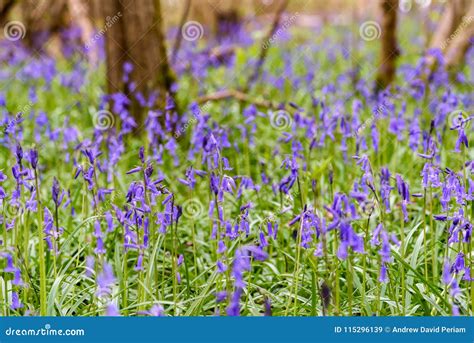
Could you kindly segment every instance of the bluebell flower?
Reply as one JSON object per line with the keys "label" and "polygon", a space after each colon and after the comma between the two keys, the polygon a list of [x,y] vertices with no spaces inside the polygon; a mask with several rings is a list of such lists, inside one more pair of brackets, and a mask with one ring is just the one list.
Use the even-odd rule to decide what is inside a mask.
{"label": "bluebell flower", "polygon": [[404,217],[404,221],[408,223],[408,218],[407,205],[410,200],[410,196],[409,187],[408,185],[402,178],[398,173],[396,176],[396,181],[398,192],[401,195],[402,199],[402,210]]}
{"label": "bluebell flower", "polygon": [[97,287],[96,295],[99,297],[103,297],[108,296],[112,293],[112,288],[116,281],[115,275],[114,277],[112,266],[106,262],[104,262],[102,272],[99,273],[96,280],[97,282]]}
{"label": "bluebell flower", "polygon": [[35,149],[31,149],[29,152],[28,156],[29,160],[30,163],[32,168],[35,169],[37,168],[38,160],[38,151]]}
{"label": "bluebell flower", "polygon": [[23,304],[21,302],[19,298],[19,296],[17,292],[13,291],[12,294],[12,299],[11,306],[10,306],[12,310],[17,310],[21,308],[23,308]]}
{"label": "bluebell flower", "polygon": [[107,305],[106,310],[106,316],[111,316],[115,317],[116,316],[120,316],[120,312],[116,304],[112,303],[111,303]]}

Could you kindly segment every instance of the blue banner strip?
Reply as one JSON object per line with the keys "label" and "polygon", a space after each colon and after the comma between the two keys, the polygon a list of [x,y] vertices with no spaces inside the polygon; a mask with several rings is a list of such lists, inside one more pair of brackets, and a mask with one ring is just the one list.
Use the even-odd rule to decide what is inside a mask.
{"label": "blue banner strip", "polygon": [[289,317],[243,317],[239,318],[225,317],[184,317],[178,318],[162,317],[0,317],[0,343],[15,342],[155,342],[169,343],[200,342],[212,343],[235,342],[244,343],[287,342],[291,343],[328,342],[335,343],[342,342],[387,343],[391,342],[404,343],[413,342],[474,343],[474,317],[311,317],[305,318]]}

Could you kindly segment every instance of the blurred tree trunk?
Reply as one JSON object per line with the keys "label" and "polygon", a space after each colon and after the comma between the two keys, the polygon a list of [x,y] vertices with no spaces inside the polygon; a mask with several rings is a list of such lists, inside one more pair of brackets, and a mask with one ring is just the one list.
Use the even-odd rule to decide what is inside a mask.
{"label": "blurred tree trunk", "polygon": [[31,49],[36,52],[43,52],[45,48],[45,43],[50,39],[53,34],[57,33],[60,29],[68,26],[67,9],[67,0],[40,0],[36,1],[32,0],[24,0],[20,2],[23,23],[26,28],[26,34],[23,42]]}
{"label": "blurred tree trunk", "polygon": [[218,41],[222,43],[224,41],[228,39],[232,40],[235,36],[240,30],[241,24],[241,18],[239,10],[239,2],[235,1],[230,2],[223,2],[226,4],[225,8],[219,9],[216,12],[216,20],[215,35]]}
{"label": "blurred tree trunk", "polygon": [[175,40],[171,53],[171,63],[175,62],[180,49],[183,37],[182,31],[187,19],[188,18],[191,7],[191,0],[186,0],[185,4],[184,5],[184,9],[179,22],[178,30],[176,33]]}
{"label": "blurred tree trunk", "polygon": [[[121,92],[125,92],[123,77],[123,66],[125,62],[126,44],[124,29],[124,25],[118,22],[108,27],[105,36],[106,64],[107,93],[110,94]],[[102,8],[104,20],[106,17],[113,18],[116,16],[120,16],[120,21],[123,21],[123,15],[120,1],[115,0],[104,1]]]}
{"label": "blurred tree trunk", "polygon": [[16,1],[14,0],[0,0],[0,24],[3,25],[3,23],[9,12],[13,7],[14,6]]}
{"label": "blurred tree trunk", "polygon": [[[142,0],[138,1],[126,0],[108,0],[104,5],[104,18],[120,15],[120,19],[108,27],[106,32],[107,76],[109,94],[119,92],[139,92],[148,98],[154,91],[158,93],[157,106],[164,107],[166,96],[170,91],[173,78],[168,62],[162,28],[161,6],[159,0]],[[129,62],[133,67],[127,89],[123,81],[123,68],[124,62]],[[131,110],[139,124],[143,123],[144,115],[135,100]]]}
{"label": "blurred tree trunk", "polygon": [[474,1],[473,1],[467,14],[455,32],[458,32],[450,43],[446,52],[446,67],[449,69],[453,69],[457,67],[462,64],[465,55],[469,47],[471,46],[474,35]]}
{"label": "blurred tree trunk", "polygon": [[[26,34],[23,41],[27,47],[38,53],[46,52],[55,55],[61,55],[60,47],[61,43],[58,39],[58,34],[62,29],[70,27],[78,27],[81,31],[81,43],[86,44],[91,43],[94,33],[94,28],[89,16],[89,11],[88,0],[26,0],[20,1],[16,0],[0,0],[0,20],[5,20],[11,10],[14,6],[18,5],[21,15],[20,21],[23,23],[26,29]],[[90,61],[96,63],[98,58],[98,50],[89,50],[88,57]]]}
{"label": "blurred tree trunk", "polygon": [[468,0],[450,0],[446,4],[439,22],[437,28],[432,37],[429,49],[439,49],[444,50],[444,46],[450,35],[454,32],[461,20],[466,11]]}
{"label": "blurred tree trunk", "polygon": [[396,60],[399,55],[399,51],[396,34],[397,22],[397,13],[399,5],[399,0],[381,0],[382,19],[381,24],[381,41],[382,45],[381,50],[381,62],[378,71],[375,88],[377,92],[386,88],[394,79],[396,72]]}
{"label": "blurred tree trunk", "polygon": [[202,0],[200,1],[193,1],[191,7],[191,13],[190,17],[194,20],[210,28],[214,37],[221,43],[227,39],[232,39],[240,27],[242,22],[242,5],[244,0],[238,1],[208,0]]}
{"label": "blurred tree trunk", "polygon": [[263,65],[267,56],[269,48],[268,50],[265,44],[270,41],[271,38],[275,33],[277,31],[280,24],[283,13],[289,4],[289,0],[281,0],[276,12],[270,29],[262,41],[263,43],[260,48],[259,55],[253,72],[247,81],[246,85],[244,86],[243,91],[246,92],[251,89],[251,88],[260,77],[262,71]]}
{"label": "blurred tree trunk", "polygon": [[101,4],[100,0],[89,0],[89,9],[90,17],[94,19],[94,21],[101,19],[102,9],[103,5],[104,6],[106,5],[103,3]]}
{"label": "blurred tree trunk", "polygon": [[[431,40],[429,47],[430,50],[435,49],[440,50],[447,59],[447,66],[451,67],[456,63],[461,63],[463,57],[469,45],[469,40],[472,33],[472,19],[470,19],[468,14],[465,18],[470,6],[472,16],[472,9],[474,1],[470,0],[450,0],[445,6],[437,28]],[[433,56],[429,55],[427,58],[427,70],[429,75],[434,71],[437,59]]]}
{"label": "blurred tree trunk", "polygon": [[99,50],[97,44],[91,44],[95,31],[90,15],[91,13],[91,7],[92,5],[88,3],[88,0],[68,0],[68,9],[72,24],[80,28],[81,32],[81,41],[88,47],[89,47],[87,56],[90,63],[96,65],[98,62],[99,54]]}

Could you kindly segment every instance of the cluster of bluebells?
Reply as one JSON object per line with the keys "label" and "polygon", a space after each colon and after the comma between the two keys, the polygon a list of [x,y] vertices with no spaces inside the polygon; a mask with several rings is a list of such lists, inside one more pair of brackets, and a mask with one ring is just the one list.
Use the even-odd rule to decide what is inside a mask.
{"label": "cluster of bluebells", "polygon": [[246,286],[246,283],[244,279],[244,271],[251,271],[251,260],[262,261],[267,258],[267,254],[259,246],[244,246],[236,250],[232,267],[232,275],[234,279],[234,290],[230,298],[229,305],[227,309],[227,314],[231,316],[239,316],[241,311],[240,308],[240,302],[242,294]]}
{"label": "cluster of bluebells", "polygon": [[[217,274],[215,314],[239,315],[245,313],[242,299],[248,289],[246,277],[261,260],[287,260],[287,254],[302,254],[301,259],[315,259],[321,266],[326,259],[360,262],[362,256],[376,256],[379,283],[390,283],[394,250],[400,249],[399,228],[415,227],[419,197],[439,212],[429,212],[436,224],[447,226],[439,240],[446,240],[448,251],[438,262],[443,265],[440,285],[448,287],[453,314],[468,312],[461,305],[464,291],[472,280],[472,207],[474,199],[474,160],[469,146],[473,130],[473,114],[457,110],[474,106],[472,96],[452,90],[442,69],[436,70],[427,84],[421,79],[424,62],[399,70],[406,83],[373,95],[371,80],[352,77],[356,70],[329,71],[321,86],[314,71],[321,69],[320,61],[307,57],[322,53],[317,46],[310,46],[308,50],[282,51],[283,66],[262,72],[261,81],[270,94],[284,94],[289,85],[304,95],[278,104],[280,111],[288,110],[287,125],[275,127],[259,104],[248,104],[237,114],[232,106],[209,105],[204,111],[193,99],[179,110],[172,94],[166,94],[165,106],[156,106],[163,94],[139,92],[130,75],[136,67],[128,61],[123,67],[123,83],[128,91],[105,95],[98,99],[97,111],[111,110],[116,125],[84,127],[74,113],[87,111],[89,104],[79,101],[66,108],[65,116],[55,116],[42,106],[44,94],[50,97],[57,80],[70,94],[78,95],[88,82],[80,62],[68,73],[61,72],[54,58],[30,59],[27,51],[15,46],[0,52],[0,62],[8,62],[8,78],[17,69],[22,80],[32,86],[26,91],[30,106],[28,113],[9,113],[11,99],[0,92],[0,123],[4,128],[0,143],[2,151],[0,171],[0,207],[2,279],[9,283],[8,300],[11,310],[22,314],[38,312],[38,306],[21,303],[21,299],[34,302],[26,274],[38,279],[38,270],[29,259],[37,254],[38,239],[47,243],[46,256],[64,268],[64,261],[73,260],[83,268],[67,267],[68,277],[78,279],[78,287],[94,290],[80,306],[88,309],[97,304],[98,312],[111,316],[132,313],[122,305],[121,297],[129,295],[138,304],[145,282],[159,290],[142,305],[132,314],[158,316],[170,313],[167,280],[172,280],[174,297],[182,297],[195,272],[204,266],[203,279]],[[179,60],[189,62],[172,66],[183,80],[187,74],[204,81],[217,66],[233,73],[236,60],[231,56],[217,60],[209,55],[211,48],[182,48]],[[330,63],[346,57],[340,44],[327,47]],[[208,213],[186,216],[188,199],[196,201]],[[232,41],[219,44],[252,44],[250,36],[239,31]],[[324,307],[328,309],[333,285],[321,284]],[[263,300],[263,314],[272,314],[272,294]],[[137,103],[145,117],[141,124],[132,113]],[[389,163],[403,154],[409,155],[410,163]],[[65,36],[66,47],[76,40],[74,31]],[[458,156],[462,163],[452,162],[445,154]],[[174,133],[179,126],[188,128],[177,137]],[[172,298],[182,307],[190,301]],[[172,85],[172,93],[179,92],[179,85]],[[304,75],[293,71],[305,69]],[[427,99],[428,109],[421,107]],[[72,245],[77,248],[74,259]]]}

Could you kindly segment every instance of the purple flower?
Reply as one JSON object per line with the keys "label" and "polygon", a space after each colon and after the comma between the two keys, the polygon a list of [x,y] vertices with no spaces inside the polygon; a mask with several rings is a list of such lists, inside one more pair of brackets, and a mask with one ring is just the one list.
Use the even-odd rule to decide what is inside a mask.
{"label": "purple flower", "polygon": [[23,150],[20,144],[17,144],[16,146],[15,153],[17,161],[17,164],[21,166],[22,164],[23,154]]}
{"label": "purple flower", "polygon": [[159,304],[154,304],[147,313],[150,316],[157,316],[162,317],[160,316],[165,316],[165,313],[163,307]]}
{"label": "purple flower", "polygon": [[105,212],[105,217],[107,225],[107,232],[113,232],[115,227],[114,225],[112,213],[111,215],[110,211],[106,211],[108,212]]}
{"label": "purple flower", "polygon": [[16,310],[22,308],[23,306],[19,298],[19,296],[17,292],[13,291],[12,294],[12,299],[11,308],[12,310]]}
{"label": "purple flower", "polygon": [[184,257],[181,253],[178,257],[177,261],[177,265],[178,267],[181,266],[184,261]]}
{"label": "purple flower", "polygon": [[139,158],[142,164],[146,163],[145,162],[144,149],[143,145],[141,148],[140,146],[139,153]]}
{"label": "purple flower", "polygon": [[14,279],[12,280],[12,284],[18,286],[24,286],[24,283],[21,277],[21,272],[19,268],[15,268],[17,269],[14,272]]}
{"label": "purple flower", "polygon": [[338,251],[337,255],[340,259],[345,260],[348,255],[348,250],[349,246],[354,252],[360,253],[364,253],[364,243],[363,238],[356,234],[353,229],[351,224],[347,221],[342,221],[339,226],[340,234],[340,242]]}
{"label": "purple flower", "polygon": [[230,316],[239,316],[240,314],[240,298],[243,291],[242,288],[237,287],[231,297],[229,307],[228,305],[227,311],[227,315]]}
{"label": "purple flower", "polygon": [[227,249],[225,244],[224,241],[220,240],[218,243],[218,251],[217,249],[218,254],[223,254]]}
{"label": "purple flower", "polygon": [[450,264],[448,260],[445,260],[443,267],[442,280],[445,285],[449,285],[451,283],[452,279],[451,272],[451,268]]}
{"label": "purple flower", "polygon": [[243,278],[243,274],[245,271],[249,271],[251,267],[250,262],[250,256],[253,256],[255,260],[263,260],[267,258],[267,254],[260,248],[255,246],[245,246],[236,250],[234,262],[232,268],[232,275],[235,279],[234,284],[234,288],[235,288],[230,300],[230,303],[227,309],[227,314],[230,316],[236,316],[240,315],[240,298],[244,288],[247,286]]}
{"label": "purple flower", "polygon": [[465,267],[464,255],[461,251],[456,257],[454,262],[451,268],[451,272],[458,273],[462,271],[464,271]]}
{"label": "purple flower", "polygon": [[396,177],[397,188],[398,192],[402,197],[402,210],[404,217],[404,221],[408,223],[408,218],[407,205],[410,199],[410,195],[409,188],[408,184],[405,182],[399,174],[397,174]]}
{"label": "purple flower", "polygon": [[391,209],[390,208],[390,192],[394,188],[390,186],[390,173],[388,169],[387,168],[383,168],[381,169],[381,173],[380,182],[381,186],[380,190],[382,199],[384,201],[385,207],[387,212],[390,213]]}
{"label": "purple flower", "polygon": [[379,278],[379,282],[385,283],[388,282],[387,270],[386,265],[385,263],[382,263]]}
{"label": "purple flower", "polygon": [[220,303],[226,300],[227,298],[227,292],[225,291],[221,291],[216,293],[216,302],[219,303]]}
{"label": "purple flower", "polygon": [[259,234],[260,247],[261,246],[263,248],[269,245],[268,244],[268,243],[266,238],[264,232],[261,231]]}
{"label": "purple flower", "polygon": [[106,308],[106,316],[120,316],[120,312],[118,308],[114,303],[110,303]]}
{"label": "purple flower", "polygon": [[57,208],[58,207],[59,207],[63,197],[59,198],[60,188],[58,180],[54,176],[52,190],[52,194],[53,200]]}
{"label": "purple flower", "polygon": [[13,273],[17,270],[16,269],[14,266],[13,261],[13,257],[8,253],[1,253],[0,256],[1,256],[7,259],[7,264],[5,268],[4,267],[4,272],[8,272]]}
{"label": "purple flower", "polygon": [[38,151],[35,149],[31,149],[28,154],[29,160],[30,163],[32,168],[35,169],[37,168],[38,160]]}
{"label": "purple flower", "polygon": [[92,276],[94,272],[94,268],[95,260],[93,256],[87,256],[86,259],[86,264],[85,268],[86,270],[85,272],[86,276],[90,277]]}
{"label": "purple flower", "polygon": [[114,277],[112,266],[106,262],[104,262],[102,271],[97,277],[97,284],[98,288],[95,294],[99,297],[105,297],[110,295],[112,291],[112,288],[116,281],[115,276]]}
{"label": "purple flower", "polygon": [[264,316],[272,316],[272,313],[271,302],[270,298],[266,297],[264,297]]}
{"label": "purple flower", "polygon": [[221,260],[218,260],[217,263],[217,268],[219,273],[223,273],[227,270],[227,266],[224,264],[223,264]]}
{"label": "purple flower", "polygon": [[144,270],[143,263],[143,254],[144,253],[140,252],[137,259],[137,262],[134,268],[135,271],[140,271]]}

